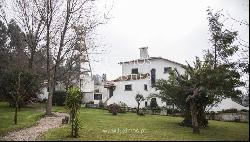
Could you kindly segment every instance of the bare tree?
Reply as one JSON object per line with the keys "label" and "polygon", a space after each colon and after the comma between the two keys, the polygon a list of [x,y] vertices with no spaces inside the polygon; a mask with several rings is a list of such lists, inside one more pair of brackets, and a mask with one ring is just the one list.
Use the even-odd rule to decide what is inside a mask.
{"label": "bare tree", "polygon": [[[87,34],[100,24],[103,24],[98,20],[94,18],[96,18],[93,14],[95,10],[94,7],[95,2],[92,0],[69,0],[61,2],[62,1],[57,1],[47,0],[45,4],[46,4],[45,20],[46,30],[47,28],[46,35],[47,63],[48,89],[49,94],[48,99],[48,103],[46,111],[46,114],[50,115],[52,106],[52,96],[56,85],[58,69],[60,66],[66,63],[66,61],[71,60],[70,56],[78,54],[78,56],[86,55],[88,47],[87,48],[86,42]],[[48,59],[52,57],[53,63],[49,63],[50,59]]]}
{"label": "bare tree", "polygon": [[4,1],[2,1],[2,2],[6,9],[2,8],[1,14],[1,18],[8,24],[9,22],[7,18],[5,17],[9,16],[6,13],[11,10],[7,8],[7,6],[11,8],[14,15],[13,19],[17,22],[20,27],[25,34],[25,36],[24,40],[27,46],[27,50],[26,52],[27,56],[29,59],[28,68],[31,69],[33,68],[34,56],[36,52],[38,49],[39,43],[42,39],[42,34],[44,30],[44,23],[43,25],[44,20],[42,18],[39,13],[39,7],[36,6],[36,0],[16,0],[12,2],[14,3],[9,4]]}

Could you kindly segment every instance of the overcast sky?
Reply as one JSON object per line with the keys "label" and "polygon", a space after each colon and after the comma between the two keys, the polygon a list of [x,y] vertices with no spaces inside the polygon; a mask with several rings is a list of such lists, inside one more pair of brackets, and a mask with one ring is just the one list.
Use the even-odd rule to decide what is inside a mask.
{"label": "overcast sky", "polygon": [[[209,48],[209,39],[207,15],[206,9],[210,6],[215,11],[223,9],[223,14],[229,14],[236,19],[249,21],[249,4],[248,0],[113,0],[113,8],[111,12],[112,17],[107,24],[99,28],[97,34],[98,32],[100,38],[98,40],[102,46],[106,51],[101,55],[91,55],[96,60],[91,63],[92,65],[93,74],[101,74],[106,73],[109,80],[116,78],[122,74],[121,66],[117,62],[130,60],[139,58],[139,48],[146,46],[149,48],[149,56],[159,56],[185,64],[185,61],[192,62],[195,58],[195,56],[201,56],[203,50]],[[239,26],[239,24],[230,23],[228,27],[240,31],[240,37],[248,41],[249,35],[247,26]]]}

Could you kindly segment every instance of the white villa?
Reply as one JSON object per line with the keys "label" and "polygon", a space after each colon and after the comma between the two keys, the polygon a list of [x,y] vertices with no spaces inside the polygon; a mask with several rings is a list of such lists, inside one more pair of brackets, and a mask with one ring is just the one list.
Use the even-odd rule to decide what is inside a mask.
{"label": "white villa", "polygon": [[[120,101],[125,103],[130,107],[135,107],[137,106],[137,102],[135,101],[135,97],[137,93],[143,94],[144,98],[149,98],[150,94],[154,94],[159,93],[152,87],[157,79],[168,79],[169,75],[168,72],[170,68],[176,68],[180,73],[184,73],[184,69],[183,69],[181,64],[170,60],[159,57],[149,57],[148,52],[148,47],[142,47],[144,48],[140,48],[140,59],[125,62],[121,62],[119,63],[122,67],[122,76],[112,81],[115,89],[113,91],[113,95],[107,102],[108,105],[114,103],[116,103]],[[140,107],[145,107],[149,105],[151,100],[150,99],[146,99],[145,101],[141,103]],[[163,107],[166,103],[162,102],[160,98],[150,98],[152,99],[156,99],[158,105]]]}
{"label": "white villa", "polygon": [[[158,106],[166,106],[166,102],[162,102],[160,98],[155,97],[147,98],[152,94],[157,94],[158,92],[152,86],[156,80],[161,79],[168,79],[169,75],[168,72],[170,68],[177,69],[180,73],[184,73],[184,68],[182,68],[182,64],[160,57],[150,57],[148,54],[148,47],[141,47],[140,50],[140,58],[135,60],[123,62],[118,63],[122,66],[122,75],[115,80],[107,81],[106,74],[101,75],[103,76],[95,75],[93,76],[86,72],[86,73],[80,76],[80,81],[78,81],[79,86],[84,93],[83,103],[87,103],[91,101],[97,104],[101,101],[108,105],[115,103],[123,102],[129,107],[137,107],[137,103],[135,99],[136,94],[139,93],[143,95],[146,100],[141,103],[140,107],[147,107],[150,103],[151,99],[156,99]],[[245,109],[249,110],[249,108],[243,106],[236,103],[230,99],[226,99],[216,106],[210,110],[216,111],[224,109],[236,108],[237,109]]]}
{"label": "white villa", "polygon": [[[140,59],[124,62],[119,63],[122,67],[122,75],[116,79],[111,81],[106,81],[105,74],[100,84],[91,87],[94,88],[93,94],[86,94],[84,100],[85,102],[94,101],[94,103],[98,103],[101,100],[109,105],[109,104],[123,102],[129,107],[136,107],[138,103],[134,100],[137,93],[143,94],[144,98],[148,98],[152,94],[158,93],[152,86],[157,79],[168,79],[168,72],[170,68],[175,68],[181,73],[185,72],[181,65],[182,64],[159,57],[149,57],[148,52],[148,47],[140,48]],[[150,98],[152,99],[156,99],[158,106],[163,106],[166,104],[159,98]],[[150,99],[146,99],[145,101],[141,103],[140,107],[144,107],[150,104]]]}

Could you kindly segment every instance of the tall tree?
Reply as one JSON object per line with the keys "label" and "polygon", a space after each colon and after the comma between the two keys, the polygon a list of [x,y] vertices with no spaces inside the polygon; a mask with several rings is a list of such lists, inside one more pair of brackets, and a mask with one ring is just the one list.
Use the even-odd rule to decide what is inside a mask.
{"label": "tall tree", "polygon": [[[239,97],[243,93],[238,89],[245,84],[240,80],[240,75],[238,71],[235,67],[236,63],[229,59],[234,55],[238,48],[232,44],[237,36],[237,32],[232,32],[226,29],[224,29],[223,24],[218,21],[220,17],[218,13],[214,14],[208,9],[209,23],[211,34],[211,40],[214,45],[212,48],[213,53],[208,50],[206,51],[202,62],[197,56],[193,68],[190,64],[182,67],[186,70],[184,74],[180,74],[177,70],[170,72],[170,76],[168,80],[159,80],[156,84],[156,89],[160,91],[160,97],[165,98],[169,97],[170,98],[177,101],[176,105],[183,109],[186,113],[184,121],[184,125],[186,125],[185,123],[191,122],[193,129],[193,133],[199,133],[199,127],[208,125],[205,116],[205,111],[207,107],[221,101],[224,98],[235,98]],[[173,94],[178,94],[174,98]],[[172,93],[171,95],[168,93]]]}

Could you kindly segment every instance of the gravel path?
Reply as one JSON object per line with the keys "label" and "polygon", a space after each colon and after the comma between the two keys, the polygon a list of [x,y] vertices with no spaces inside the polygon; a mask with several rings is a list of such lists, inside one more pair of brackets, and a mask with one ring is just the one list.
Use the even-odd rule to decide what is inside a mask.
{"label": "gravel path", "polygon": [[17,131],[9,132],[5,137],[4,135],[3,140],[10,141],[32,141],[39,140],[39,136],[50,129],[59,127],[60,126],[62,122],[62,117],[63,119],[66,115],[67,116],[69,115],[65,113],[61,113],[55,112],[53,116],[46,116],[42,118],[38,121],[36,125],[29,128],[25,128]]}

